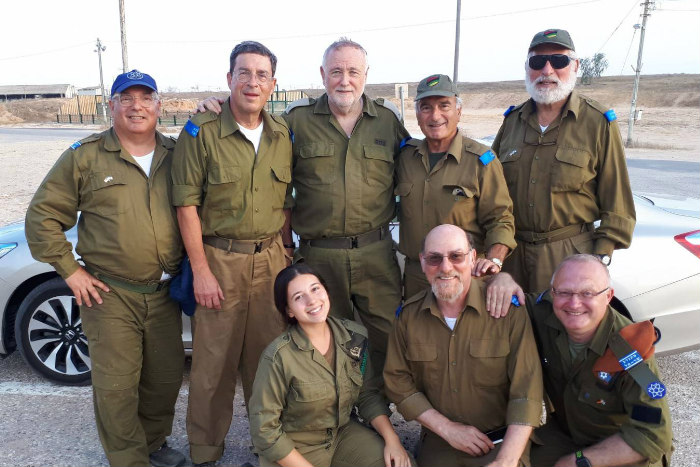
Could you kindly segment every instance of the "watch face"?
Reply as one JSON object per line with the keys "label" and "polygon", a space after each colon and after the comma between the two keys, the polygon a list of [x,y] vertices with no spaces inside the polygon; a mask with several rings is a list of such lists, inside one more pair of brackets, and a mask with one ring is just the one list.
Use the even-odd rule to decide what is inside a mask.
{"label": "watch face", "polygon": [[607,266],[609,265],[611,261],[611,257],[608,255],[602,255],[600,258],[601,262],[605,265]]}

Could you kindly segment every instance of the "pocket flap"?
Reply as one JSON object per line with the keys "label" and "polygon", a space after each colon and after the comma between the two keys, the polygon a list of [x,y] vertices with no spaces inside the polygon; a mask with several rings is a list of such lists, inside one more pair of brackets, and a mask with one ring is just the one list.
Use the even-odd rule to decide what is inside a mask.
{"label": "pocket flap", "polygon": [[124,185],[127,183],[121,173],[117,172],[109,172],[105,171],[103,172],[92,172],[90,175],[90,185],[92,190],[97,190],[111,186],[118,185]]}
{"label": "pocket flap", "polygon": [[295,399],[300,402],[311,402],[321,400],[326,398],[330,395],[326,385],[323,381],[315,382],[306,382],[294,381],[291,386]]}
{"label": "pocket flap", "polygon": [[556,150],[555,157],[558,161],[576,166],[582,168],[587,166],[589,158],[589,153],[585,150],[578,149],[572,148],[561,148],[561,147]]}
{"label": "pocket flap", "polygon": [[286,183],[291,183],[291,170],[289,166],[285,166],[283,167],[271,167],[272,170],[276,178],[280,181]]}
{"label": "pocket flap", "polygon": [[406,196],[411,192],[413,184],[408,182],[405,182],[397,184],[394,190],[394,194],[398,196]]}
{"label": "pocket flap", "polygon": [[319,142],[315,143],[311,143],[300,147],[299,154],[301,158],[328,157],[334,155],[334,147],[333,143],[328,143]]}
{"label": "pocket flap", "polygon": [[394,160],[392,152],[385,148],[369,145],[364,145],[364,154],[365,158],[377,160],[381,160],[387,162],[393,162]]}
{"label": "pocket flap", "polygon": [[475,339],[470,342],[470,355],[479,358],[489,358],[504,357],[509,354],[509,344],[507,340],[503,339]]}
{"label": "pocket flap", "polygon": [[465,186],[450,184],[446,184],[442,187],[453,196],[457,197],[472,198],[474,195],[474,190]]}
{"label": "pocket flap", "polygon": [[212,166],[209,173],[208,178],[209,183],[214,184],[233,183],[239,181],[241,177],[240,172],[239,166]]}
{"label": "pocket flap", "polygon": [[433,361],[437,359],[437,348],[435,344],[413,343],[409,343],[407,347],[406,358],[412,361]]}

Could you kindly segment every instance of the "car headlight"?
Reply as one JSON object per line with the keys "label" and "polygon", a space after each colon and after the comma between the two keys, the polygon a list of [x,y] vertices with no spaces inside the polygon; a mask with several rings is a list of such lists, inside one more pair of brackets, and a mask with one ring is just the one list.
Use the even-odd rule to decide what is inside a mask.
{"label": "car headlight", "polygon": [[16,243],[0,243],[0,258],[4,257],[5,255],[17,247],[19,245]]}

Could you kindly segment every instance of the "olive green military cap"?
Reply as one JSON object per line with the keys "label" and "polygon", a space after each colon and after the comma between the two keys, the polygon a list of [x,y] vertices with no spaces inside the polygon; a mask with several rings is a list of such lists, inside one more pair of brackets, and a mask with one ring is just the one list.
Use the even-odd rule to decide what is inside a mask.
{"label": "olive green military cap", "polygon": [[431,75],[421,80],[418,86],[415,100],[419,100],[426,97],[435,96],[455,97],[458,96],[457,87],[448,76],[440,74]]}
{"label": "olive green military cap", "polygon": [[575,51],[574,44],[568,31],[560,29],[547,29],[547,30],[539,32],[533,37],[528,50],[531,50],[536,47],[543,44],[553,44],[561,46],[573,51]]}

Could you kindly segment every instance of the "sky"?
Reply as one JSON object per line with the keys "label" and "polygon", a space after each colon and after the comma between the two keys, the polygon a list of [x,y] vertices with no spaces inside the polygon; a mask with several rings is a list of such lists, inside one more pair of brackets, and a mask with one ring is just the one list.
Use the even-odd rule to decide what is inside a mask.
{"label": "sky", "polygon": [[[277,77],[279,89],[317,88],[322,86],[319,69],[324,48],[341,36],[347,36],[366,47],[370,67],[367,83],[415,82],[433,73],[453,74],[457,0],[357,0],[338,2],[331,0],[261,1],[167,0],[124,0],[129,69],[138,69],[154,76],[161,91],[225,90],[230,50],[241,40],[258,40],[278,55]],[[460,18],[461,32],[458,81],[481,82],[523,79],[526,50],[534,33],[551,27],[569,30],[580,58],[603,52],[610,63],[605,75],[634,74],[640,33],[633,26],[641,22],[642,0],[503,0],[478,2],[463,0]],[[69,83],[78,87],[99,86],[100,80],[95,41],[99,38],[107,49],[102,53],[104,81],[107,89],[122,69],[118,0],[4,0],[0,5],[0,85]],[[677,73],[700,73],[700,0],[655,0],[656,8],[648,19],[644,48],[642,74]]]}

